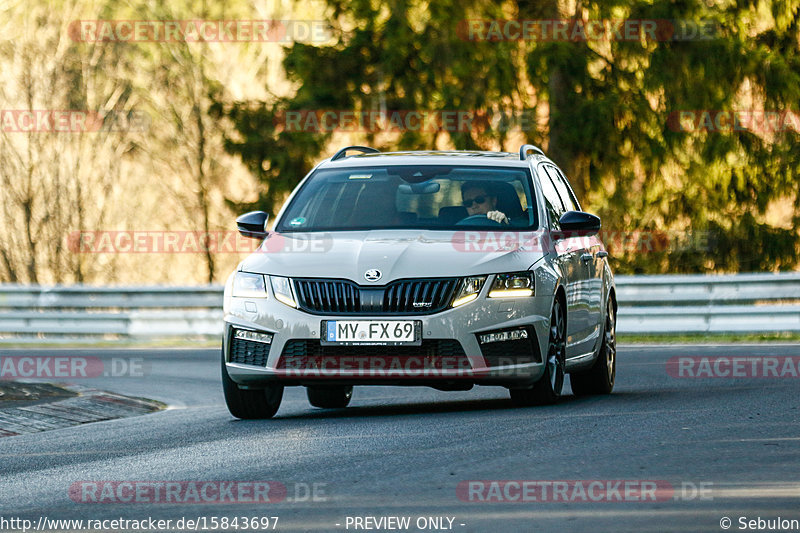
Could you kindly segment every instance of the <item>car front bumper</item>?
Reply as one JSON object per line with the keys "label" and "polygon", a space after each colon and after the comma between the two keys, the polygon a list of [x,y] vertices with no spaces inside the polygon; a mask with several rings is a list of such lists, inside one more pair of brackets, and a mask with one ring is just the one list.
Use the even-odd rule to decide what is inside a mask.
{"label": "car front bumper", "polygon": [[[285,385],[332,384],[376,384],[421,385],[456,388],[478,384],[526,387],[538,380],[544,372],[543,356],[547,353],[548,331],[552,297],[543,296],[503,299],[489,299],[482,295],[476,301],[429,315],[317,315],[290,307],[274,299],[229,298],[226,303],[223,349],[228,375],[244,388],[258,388],[277,381]],[[321,346],[321,328],[323,320],[421,320],[421,343],[420,347],[376,346],[350,348]],[[521,344],[493,343],[480,343],[479,333],[525,329],[530,350]],[[273,335],[269,344],[233,338],[234,328]],[[529,357],[514,356],[528,351]]]}

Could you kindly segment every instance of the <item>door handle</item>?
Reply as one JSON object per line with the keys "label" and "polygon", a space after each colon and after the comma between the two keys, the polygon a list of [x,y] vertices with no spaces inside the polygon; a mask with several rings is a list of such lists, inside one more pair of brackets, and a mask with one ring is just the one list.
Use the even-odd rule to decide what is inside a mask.
{"label": "door handle", "polygon": [[592,261],[594,257],[593,254],[589,253],[585,253],[581,255],[581,260],[585,262],[587,262]]}

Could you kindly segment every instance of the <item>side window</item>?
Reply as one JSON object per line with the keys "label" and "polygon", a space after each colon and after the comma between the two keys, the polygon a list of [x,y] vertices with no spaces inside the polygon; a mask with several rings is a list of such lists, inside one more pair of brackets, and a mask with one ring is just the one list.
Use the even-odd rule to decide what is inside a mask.
{"label": "side window", "polygon": [[545,207],[549,215],[550,220],[549,229],[559,229],[558,221],[565,210],[554,185],[547,173],[544,166],[539,166],[537,172],[542,189],[545,202]]}
{"label": "side window", "polygon": [[581,209],[564,176],[556,167],[546,167],[552,179],[564,204],[567,211],[578,211]]}

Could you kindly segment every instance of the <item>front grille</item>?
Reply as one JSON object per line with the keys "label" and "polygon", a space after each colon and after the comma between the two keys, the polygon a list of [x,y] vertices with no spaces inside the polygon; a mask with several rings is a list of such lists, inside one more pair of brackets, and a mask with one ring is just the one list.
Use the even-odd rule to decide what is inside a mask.
{"label": "front grille", "polygon": [[362,358],[366,362],[379,358],[390,359],[402,365],[405,360],[414,358],[424,361],[429,368],[454,367],[465,369],[472,368],[460,343],[455,340],[423,340],[420,346],[390,346],[370,345],[360,346],[356,345],[346,346],[323,345],[317,340],[293,339],[286,343],[277,366],[279,369],[290,368],[295,369],[312,368],[322,359],[334,362],[342,358],[347,359],[347,364],[358,367],[358,360]]}
{"label": "front grille", "polygon": [[384,292],[383,307],[384,312],[401,314],[435,312],[441,311],[450,303],[457,283],[457,279],[449,279],[411,280],[402,280],[389,284]]}
{"label": "front grille", "polygon": [[243,339],[231,338],[230,362],[249,365],[266,366],[271,346],[270,344]]}
{"label": "front grille", "polygon": [[355,314],[360,312],[360,289],[355,283],[345,280],[299,279],[294,279],[294,285],[296,289],[299,307],[306,311],[321,313],[332,313]]}
{"label": "front grille", "polygon": [[529,363],[538,363],[542,361],[535,332],[533,328],[529,326],[525,328],[528,333],[528,339],[521,339],[488,343],[480,345],[481,351],[488,367],[493,367]]}
{"label": "front grille", "polygon": [[458,278],[432,278],[428,279],[397,280],[383,287],[362,287],[348,280],[314,279],[293,279],[299,308],[305,311],[317,314],[357,315],[378,315],[382,314],[403,315],[415,315],[436,313],[446,308],[451,302],[458,283]]}

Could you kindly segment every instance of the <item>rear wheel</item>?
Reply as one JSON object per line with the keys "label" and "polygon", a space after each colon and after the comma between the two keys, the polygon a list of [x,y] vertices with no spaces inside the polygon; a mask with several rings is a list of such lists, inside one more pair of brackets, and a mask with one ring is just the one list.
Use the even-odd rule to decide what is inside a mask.
{"label": "rear wheel", "polygon": [[550,321],[548,349],[544,376],[530,389],[510,389],[510,395],[513,403],[520,406],[540,405],[554,403],[560,398],[564,380],[564,376],[566,345],[566,318],[564,309],[560,299],[556,298],[554,302]]}
{"label": "rear wheel", "polygon": [[280,385],[270,385],[262,389],[249,390],[240,388],[230,377],[227,371],[223,354],[221,371],[224,395],[229,412],[236,418],[245,419],[265,419],[273,417],[279,409],[282,398],[284,387]]}
{"label": "rear wheel", "polygon": [[309,402],[312,406],[320,408],[343,408],[348,405],[352,397],[353,386],[330,386],[324,387],[310,386],[306,388]]}
{"label": "rear wheel", "polygon": [[597,359],[594,364],[588,371],[570,374],[570,380],[573,393],[578,396],[608,394],[612,392],[615,381],[616,355],[615,316],[613,301],[608,298],[606,320],[604,326],[602,343]]}

